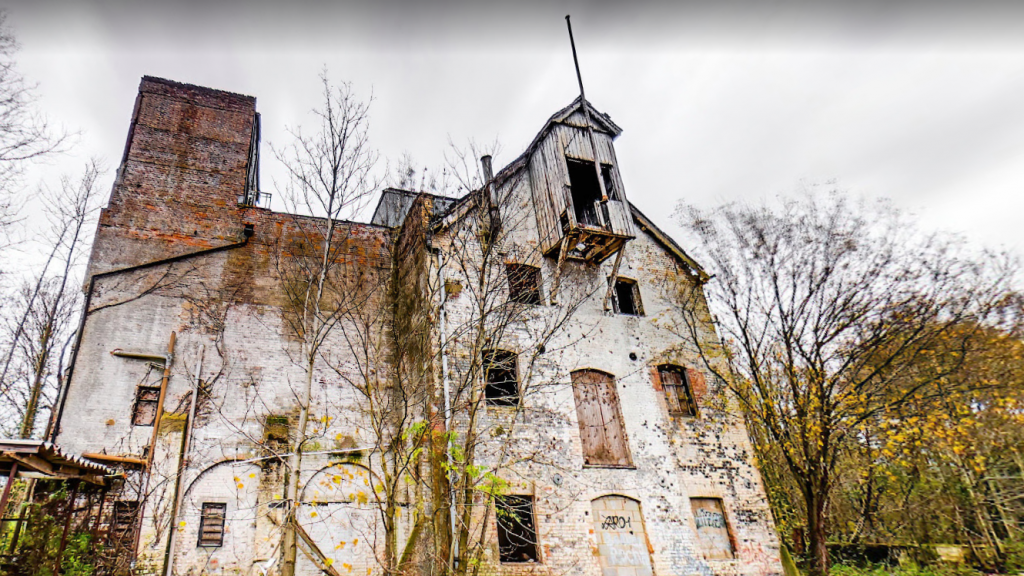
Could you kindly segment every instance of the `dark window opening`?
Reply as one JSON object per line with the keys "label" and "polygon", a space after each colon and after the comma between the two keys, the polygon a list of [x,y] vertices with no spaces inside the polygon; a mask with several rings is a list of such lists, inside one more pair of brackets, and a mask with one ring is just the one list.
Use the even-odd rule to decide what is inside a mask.
{"label": "dark window opening", "polygon": [[160,391],[159,387],[141,386],[137,388],[137,393],[132,415],[132,424],[139,426],[153,426],[156,418],[159,401]]}
{"label": "dark window opening", "polygon": [[486,404],[494,406],[516,406],[519,402],[519,392],[516,362],[517,358],[516,354],[507,351],[493,350],[484,352],[483,363],[486,384],[485,389]]}
{"label": "dark window opening", "polygon": [[601,170],[602,178],[607,195],[609,199],[617,201],[620,200],[618,192],[613,175],[612,169],[613,169],[612,165],[606,164],[601,164]]}
{"label": "dark window opening", "polygon": [[697,408],[692,389],[688,377],[684,368],[674,365],[663,365],[658,368],[660,378],[668,406],[669,414],[697,417]]}
{"label": "dark window opening", "polygon": [[113,504],[113,509],[108,536],[109,542],[112,546],[129,546],[133,537],[138,511],[139,503],[136,501],[115,501]]}
{"label": "dark window opening", "polygon": [[635,281],[623,278],[618,278],[615,282],[615,295],[614,304],[615,312],[621,314],[639,316],[643,316],[643,310],[638,287]]}
{"label": "dark window opening", "polygon": [[524,264],[510,263],[506,265],[511,301],[519,303],[537,305],[541,304],[540,286],[541,282],[540,269],[536,267]]}
{"label": "dark window opening", "polygon": [[203,503],[202,506],[198,546],[203,547],[217,547],[222,546],[223,540],[226,508],[226,504],[222,503]]}
{"label": "dark window opening", "polygon": [[597,206],[601,199],[600,185],[598,181],[594,163],[589,161],[567,159],[572,199],[576,220],[579,225],[587,227],[600,228],[601,224],[598,218]]}
{"label": "dark window opening", "polygon": [[506,563],[516,563],[539,562],[538,549],[533,510],[533,498],[529,496],[506,495],[495,497],[498,540],[500,561]]}

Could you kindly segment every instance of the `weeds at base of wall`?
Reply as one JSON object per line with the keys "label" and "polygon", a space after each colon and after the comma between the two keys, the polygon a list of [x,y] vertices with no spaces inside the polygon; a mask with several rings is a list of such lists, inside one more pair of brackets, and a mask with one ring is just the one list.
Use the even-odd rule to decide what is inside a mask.
{"label": "weeds at base of wall", "polygon": [[[865,566],[835,565],[830,569],[830,576],[980,576],[987,574],[965,564],[939,564],[928,566],[922,566],[912,562],[902,565],[894,566],[886,564],[877,564]],[[1016,571],[1007,571],[1006,575],[1023,574],[1018,570]]]}

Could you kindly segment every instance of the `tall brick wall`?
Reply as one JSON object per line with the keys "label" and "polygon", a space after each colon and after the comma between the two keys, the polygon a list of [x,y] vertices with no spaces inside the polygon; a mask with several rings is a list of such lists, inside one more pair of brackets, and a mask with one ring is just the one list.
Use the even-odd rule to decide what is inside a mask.
{"label": "tall brick wall", "polygon": [[107,207],[102,211],[90,261],[90,273],[98,273],[241,240],[243,210],[237,206],[237,198],[244,193],[255,113],[255,98],[151,77],[144,77],[140,85],[122,163]]}

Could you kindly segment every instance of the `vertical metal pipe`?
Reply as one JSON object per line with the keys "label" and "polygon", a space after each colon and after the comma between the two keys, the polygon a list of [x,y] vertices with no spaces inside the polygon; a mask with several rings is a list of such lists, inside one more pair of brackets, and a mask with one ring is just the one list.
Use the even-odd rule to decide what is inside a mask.
{"label": "vertical metal pipe", "polygon": [[[452,418],[452,412],[448,358],[446,350],[447,342],[447,314],[446,310],[447,296],[447,291],[444,274],[444,255],[439,250],[438,259],[438,267],[439,283],[441,291],[440,314],[440,349],[441,353],[444,406],[445,430],[447,438],[446,456],[449,470],[454,470],[452,438],[451,434]],[[454,559],[458,553],[458,541],[456,537],[456,521],[457,517],[455,499],[455,487],[450,476],[449,478],[449,491],[450,533],[451,537],[450,558]]]}
{"label": "vertical metal pipe", "polygon": [[199,393],[201,382],[200,377],[202,369],[205,347],[202,347],[195,371],[194,384],[191,397],[189,412],[184,428],[175,482],[170,519],[170,527],[165,555],[165,562],[164,575],[169,576],[173,573],[174,553],[174,546],[176,539],[177,529],[176,525],[182,497],[181,488],[191,442],[192,431],[197,405],[197,397]]}
{"label": "vertical metal pipe", "polygon": [[132,551],[133,557],[137,554],[141,535],[142,525],[144,517],[148,490],[152,474],[152,470],[158,436],[168,384],[170,378],[176,340],[176,332],[172,331],[170,336],[158,400],[157,411],[153,425],[153,431],[147,457],[147,462],[145,472],[145,478],[140,495],[133,540]]}
{"label": "vertical metal pipe", "polygon": [[167,389],[173,357],[176,339],[176,332],[172,331],[169,342],[161,382],[160,394],[159,394],[156,414],[153,425],[153,429],[147,462],[147,469],[152,467],[159,430]]}

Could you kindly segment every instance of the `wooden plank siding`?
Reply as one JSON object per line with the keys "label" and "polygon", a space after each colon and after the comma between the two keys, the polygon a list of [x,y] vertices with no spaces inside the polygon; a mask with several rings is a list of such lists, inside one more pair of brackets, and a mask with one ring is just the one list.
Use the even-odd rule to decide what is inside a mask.
{"label": "wooden plank siding", "polygon": [[632,465],[614,378],[610,375],[596,370],[578,370],[571,374],[585,464],[591,466],[629,467]]}
{"label": "wooden plank siding", "polygon": [[619,236],[634,237],[635,233],[614,149],[612,136],[600,130],[595,131],[596,155],[592,146],[581,114],[573,114],[568,120],[572,125],[560,123],[554,125],[535,150],[529,160],[529,177],[536,214],[542,254],[552,254],[562,237],[562,225],[560,221],[563,212],[568,216],[570,229],[576,229],[575,212],[572,201],[566,158],[596,162],[612,166],[611,175],[620,200],[609,200],[608,207],[611,233]]}

